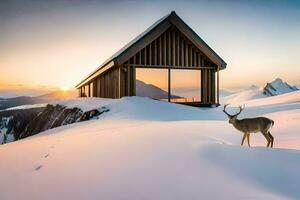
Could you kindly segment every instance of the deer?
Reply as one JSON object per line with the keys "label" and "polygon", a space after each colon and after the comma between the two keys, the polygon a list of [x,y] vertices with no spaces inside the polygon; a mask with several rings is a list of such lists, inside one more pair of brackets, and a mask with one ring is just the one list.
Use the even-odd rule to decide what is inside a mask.
{"label": "deer", "polygon": [[241,142],[241,146],[243,146],[244,141],[247,137],[248,146],[250,147],[250,133],[254,133],[261,132],[266,139],[267,141],[267,147],[271,146],[269,147],[273,148],[273,145],[274,139],[269,130],[274,125],[274,121],[268,118],[264,117],[247,118],[241,119],[237,119],[238,115],[244,110],[245,106],[241,107],[242,106],[239,106],[239,110],[236,114],[232,115],[227,112],[226,107],[230,104],[226,104],[225,106],[224,104],[223,112],[228,116],[229,122],[229,123],[233,125],[236,129],[244,134]]}

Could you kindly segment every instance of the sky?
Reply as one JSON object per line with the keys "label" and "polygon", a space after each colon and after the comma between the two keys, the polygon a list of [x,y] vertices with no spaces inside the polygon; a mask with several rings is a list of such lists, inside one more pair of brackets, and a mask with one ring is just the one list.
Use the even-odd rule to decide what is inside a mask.
{"label": "sky", "polygon": [[68,89],[72,88],[110,56],[151,25],[157,20],[173,10],[212,48],[227,62],[227,69],[220,72],[220,80],[221,88],[233,90],[255,84],[261,86],[279,77],[292,84],[300,84],[300,65],[297,61],[300,55],[300,1],[281,1],[277,0],[255,1],[158,1],[136,1],[54,0],[50,1],[40,0],[2,0],[0,6],[0,92],[14,92],[20,94],[36,94],[59,89]]}

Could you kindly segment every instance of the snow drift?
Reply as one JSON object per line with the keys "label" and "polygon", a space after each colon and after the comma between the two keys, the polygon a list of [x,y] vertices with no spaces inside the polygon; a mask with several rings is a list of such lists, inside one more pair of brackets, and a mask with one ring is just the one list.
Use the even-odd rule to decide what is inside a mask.
{"label": "snow drift", "polygon": [[[251,148],[239,146],[241,135],[229,125],[220,107],[216,108],[196,108],[138,97],[128,97],[120,99],[83,98],[65,101],[59,103],[68,107],[77,107],[83,110],[98,108],[102,106],[108,106],[111,111],[101,114],[98,119],[72,124],[52,129],[27,139],[0,146],[0,174],[1,178],[0,187],[0,199],[182,199],[300,199],[300,194],[298,188],[300,181],[300,136],[298,132],[300,119],[300,99],[298,93],[290,93],[283,96],[269,97],[270,106],[262,99],[247,106],[242,116],[263,115],[269,117],[275,121],[275,125],[272,130],[275,140],[274,144],[277,149],[268,149],[264,147],[266,143],[262,136],[258,134],[251,136],[251,144],[256,147]],[[234,112],[235,107],[230,107],[230,111]]]}

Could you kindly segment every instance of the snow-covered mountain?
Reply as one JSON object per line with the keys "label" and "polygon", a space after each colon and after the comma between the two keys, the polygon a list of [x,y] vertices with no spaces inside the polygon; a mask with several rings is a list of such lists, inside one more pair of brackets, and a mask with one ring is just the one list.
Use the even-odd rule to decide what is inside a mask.
{"label": "snow-covered mountain", "polygon": [[[168,99],[168,92],[163,90],[160,88],[154,85],[145,83],[145,82],[138,80],[136,80],[136,94],[137,96],[153,98],[154,99]],[[175,95],[171,95],[171,98],[179,98],[179,97]]]}
{"label": "snow-covered mountain", "polygon": [[263,90],[263,93],[268,96],[274,96],[291,92],[296,91],[299,89],[295,86],[292,86],[285,82],[281,79],[279,78],[274,79],[271,83],[267,83]]}
{"label": "snow-covered mountain", "polygon": [[292,92],[298,91],[298,89],[296,86],[292,86],[282,80],[283,79],[278,78],[271,82],[272,83],[267,83],[265,87],[261,87],[254,85],[253,85],[246,89],[221,98],[221,102],[224,103],[230,103],[237,104],[239,103],[267,97],[280,95]]}

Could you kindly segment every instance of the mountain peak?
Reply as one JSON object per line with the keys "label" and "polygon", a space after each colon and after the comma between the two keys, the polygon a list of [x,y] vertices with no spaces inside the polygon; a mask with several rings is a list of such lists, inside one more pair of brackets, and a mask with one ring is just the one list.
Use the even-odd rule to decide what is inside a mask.
{"label": "mountain peak", "polygon": [[276,79],[271,82],[272,83],[267,83],[263,90],[264,94],[268,95],[269,96],[273,96],[287,93],[292,92],[298,90],[298,88],[294,86],[289,85],[286,81],[285,83],[281,78],[276,78]]}
{"label": "mountain peak", "polygon": [[273,80],[272,83],[283,83],[283,80],[281,78],[277,78]]}
{"label": "mountain peak", "polygon": [[252,85],[248,88],[251,90],[255,89],[259,89],[259,86],[255,85]]}

